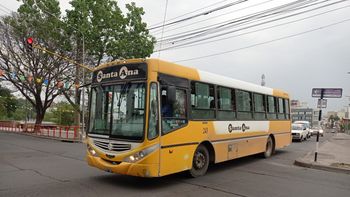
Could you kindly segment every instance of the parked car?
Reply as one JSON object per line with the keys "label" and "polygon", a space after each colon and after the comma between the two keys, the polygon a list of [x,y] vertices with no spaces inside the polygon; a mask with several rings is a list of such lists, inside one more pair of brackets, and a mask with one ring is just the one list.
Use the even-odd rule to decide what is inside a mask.
{"label": "parked car", "polygon": [[309,121],[296,121],[293,123],[297,124],[301,124],[306,128],[307,134],[307,138],[310,138],[311,136],[310,126],[311,128],[310,123]]}
{"label": "parked car", "polygon": [[314,127],[310,129],[311,135],[317,135],[318,131],[320,135],[321,136],[323,137],[324,136],[324,132],[322,128],[320,127]]}
{"label": "parked car", "polygon": [[306,129],[305,125],[301,124],[292,124],[292,138],[293,140],[297,140],[301,142],[301,141],[306,140],[307,140],[308,132]]}

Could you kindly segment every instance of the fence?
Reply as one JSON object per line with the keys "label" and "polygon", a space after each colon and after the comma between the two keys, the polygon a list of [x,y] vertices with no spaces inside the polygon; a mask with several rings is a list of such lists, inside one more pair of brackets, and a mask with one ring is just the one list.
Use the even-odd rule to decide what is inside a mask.
{"label": "fence", "polygon": [[61,140],[76,141],[80,140],[79,131],[79,126],[73,126],[51,125],[46,125],[26,124],[22,124],[15,122],[0,122],[0,131],[4,131],[11,132],[20,133],[38,136],[53,138]]}

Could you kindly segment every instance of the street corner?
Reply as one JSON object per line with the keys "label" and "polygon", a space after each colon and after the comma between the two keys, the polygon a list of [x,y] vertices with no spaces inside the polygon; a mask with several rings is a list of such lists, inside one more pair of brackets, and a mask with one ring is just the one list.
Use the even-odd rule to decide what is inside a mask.
{"label": "street corner", "polygon": [[350,149],[350,136],[346,134],[340,133],[323,143],[322,143],[317,156],[317,162],[315,162],[315,152],[310,152],[303,157],[299,158],[295,160],[294,165],[309,168],[341,173],[350,174],[350,156],[348,153]]}
{"label": "street corner", "polygon": [[350,164],[344,163],[331,163],[330,165],[324,164],[321,162],[315,162],[309,159],[301,158],[295,160],[294,165],[302,167],[315,169],[319,170],[323,170],[325,171],[341,173],[350,174]]}

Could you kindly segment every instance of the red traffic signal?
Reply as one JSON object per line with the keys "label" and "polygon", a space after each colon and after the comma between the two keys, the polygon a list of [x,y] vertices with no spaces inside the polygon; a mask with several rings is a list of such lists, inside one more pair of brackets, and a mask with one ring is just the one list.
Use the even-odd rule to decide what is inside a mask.
{"label": "red traffic signal", "polygon": [[31,37],[27,38],[27,44],[28,44],[32,45],[33,43],[33,39],[34,38]]}
{"label": "red traffic signal", "polygon": [[34,41],[32,37],[28,37],[30,38],[27,38],[26,42],[28,49],[33,50],[33,43]]}

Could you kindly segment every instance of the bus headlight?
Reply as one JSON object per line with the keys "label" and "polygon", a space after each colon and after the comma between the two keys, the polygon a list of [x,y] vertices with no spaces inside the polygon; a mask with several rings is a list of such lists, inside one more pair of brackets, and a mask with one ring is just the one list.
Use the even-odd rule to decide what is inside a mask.
{"label": "bus headlight", "polygon": [[138,152],[133,154],[133,155],[128,156],[123,159],[123,162],[134,163],[142,159],[148,155],[156,150],[159,146],[159,144],[155,144],[157,145],[154,145]]}
{"label": "bus headlight", "polygon": [[98,157],[98,155],[96,151],[88,144],[87,145],[88,152],[93,156],[96,157]]}

